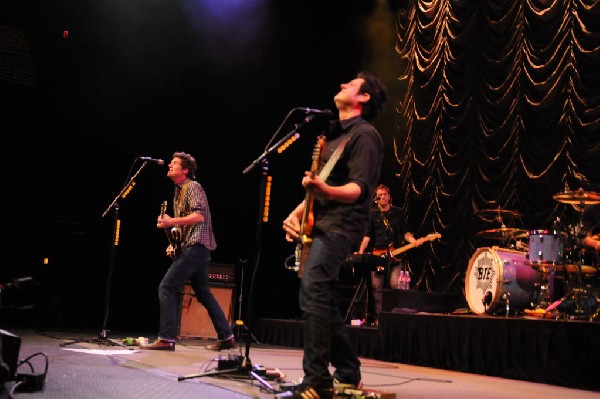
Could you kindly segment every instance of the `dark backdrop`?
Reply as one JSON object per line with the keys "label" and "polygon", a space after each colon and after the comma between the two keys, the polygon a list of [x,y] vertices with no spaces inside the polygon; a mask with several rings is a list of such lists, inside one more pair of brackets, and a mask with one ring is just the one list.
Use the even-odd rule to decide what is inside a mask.
{"label": "dark backdrop", "polygon": [[[95,1],[83,3],[68,1],[46,2],[9,0],[3,3],[4,35],[25,43],[22,49],[7,45],[4,56],[23,62],[11,64],[12,72],[2,82],[3,97],[10,99],[4,110],[3,205],[11,232],[3,245],[5,255],[1,282],[32,274],[41,285],[44,323],[66,327],[101,327],[109,297],[108,328],[158,328],[157,286],[169,263],[164,254],[166,235],[154,227],[161,201],[171,198],[172,183],[166,177],[166,166],[146,165],[135,180],[135,185],[125,199],[119,199],[120,233],[113,271],[109,277],[114,211],[102,216],[127,179],[141,164],[133,162],[138,155],[164,159],[168,163],[174,150],[193,153],[198,161],[198,179],[205,187],[210,203],[218,246],[212,259],[217,262],[239,266],[243,260],[244,292],[247,297],[259,246],[262,250],[252,298],[253,314],[298,318],[297,299],[298,277],[284,266],[285,259],[293,253],[293,245],[285,241],[280,222],[303,196],[299,181],[308,166],[320,124],[313,122],[283,154],[269,156],[268,173],[273,176],[270,218],[258,236],[261,168],[243,174],[243,170],[262,154],[271,138],[280,139],[304,119],[303,113],[289,113],[294,107],[331,108],[340,84],[353,78],[360,68],[388,75],[394,62],[395,14],[368,2],[350,6],[341,2],[330,11],[317,2],[235,2],[147,1],[119,2]],[[383,68],[364,49],[371,44],[385,48]],[[383,29],[372,30],[366,23],[376,15]],[[392,74],[384,78],[392,90],[396,84]],[[394,103],[390,104],[387,118],[395,118]],[[393,121],[387,129],[391,139]]]}
{"label": "dark backdrop", "polygon": [[[139,169],[138,155],[170,160],[173,150],[194,153],[199,165],[198,178],[208,193],[218,245],[213,260],[243,269],[245,301],[255,316],[300,317],[297,305],[298,277],[283,266],[294,247],[285,241],[279,224],[303,196],[299,181],[310,164],[310,155],[320,126],[313,124],[283,154],[269,156],[268,173],[273,177],[269,221],[259,225],[261,169],[241,172],[263,153],[273,136],[280,138],[304,118],[289,111],[296,107],[333,108],[333,97],[343,83],[365,68],[380,75],[390,90],[390,104],[375,122],[387,142],[382,181],[393,188],[394,202],[405,209],[417,237],[438,231],[444,238],[406,254],[413,269],[413,285],[417,290],[463,292],[465,271],[475,248],[495,243],[478,241],[475,232],[492,227],[475,217],[474,211],[498,205],[525,215],[513,224],[526,229],[546,229],[557,215],[572,224],[578,213],[552,199],[552,194],[567,189],[598,190],[598,120],[598,2],[569,0],[554,3],[549,13],[527,8],[527,2],[434,2],[419,9],[416,2],[361,1],[357,4],[335,0],[330,8],[316,1],[195,2],[191,1],[60,1],[6,0],[0,9],[2,77],[0,87],[7,101],[3,108],[2,204],[8,236],[4,241],[0,283],[24,276],[34,276],[40,298],[37,312],[15,312],[32,322],[61,327],[102,327],[108,298],[108,328],[156,330],[158,323],[157,285],[170,261],[164,256],[166,237],[154,227],[161,201],[170,198],[172,186],[164,166],[148,165],[140,172],[128,197],[118,200],[121,229],[112,276],[108,279],[114,212],[102,217],[130,174]],[[253,296],[247,298],[254,271]]]}

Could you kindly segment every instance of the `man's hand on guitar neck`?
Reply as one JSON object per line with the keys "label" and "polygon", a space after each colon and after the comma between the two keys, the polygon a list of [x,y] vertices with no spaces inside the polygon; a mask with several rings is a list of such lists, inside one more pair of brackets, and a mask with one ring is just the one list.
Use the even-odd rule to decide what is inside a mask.
{"label": "man's hand on guitar neck", "polygon": [[160,228],[165,228],[172,227],[175,225],[171,222],[173,218],[171,217],[167,214],[163,214],[158,216],[157,221],[157,227]]}

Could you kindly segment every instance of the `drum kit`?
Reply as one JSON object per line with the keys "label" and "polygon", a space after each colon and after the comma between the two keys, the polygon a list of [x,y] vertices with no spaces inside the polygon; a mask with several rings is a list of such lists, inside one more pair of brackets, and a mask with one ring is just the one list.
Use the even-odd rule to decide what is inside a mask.
{"label": "drum kit", "polygon": [[[551,229],[528,230],[506,226],[503,221],[522,218],[521,213],[500,208],[479,210],[474,213],[483,220],[498,222],[501,227],[480,231],[475,235],[480,238],[499,241],[497,246],[478,248],[469,261],[465,279],[465,295],[470,309],[474,314],[505,315],[515,314],[541,317],[564,316],[568,318],[592,319],[598,317],[598,304],[600,300],[584,282],[584,277],[594,276],[599,271],[597,261],[586,258],[581,242],[585,236],[582,221],[583,208],[587,205],[600,204],[600,193],[579,190],[564,192],[553,195],[553,199],[562,203],[572,205],[580,213],[580,219],[577,225],[564,231],[557,224]],[[552,300],[559,281],[565,281],[564,294],[559,300]]]}

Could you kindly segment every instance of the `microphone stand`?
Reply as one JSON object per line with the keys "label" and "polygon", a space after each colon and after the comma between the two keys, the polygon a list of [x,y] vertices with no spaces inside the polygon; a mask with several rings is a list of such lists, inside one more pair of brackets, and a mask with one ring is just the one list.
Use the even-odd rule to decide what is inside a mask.
{"label": "microphone stand", "polygon": [[103,219],[113,209],[113,219],[112,242],[109,259],[109,264],[107,278],[105,286],[105,312],[101,331],[97,339],[81,339],[68,340],[71,342],[64,342],[60,344],[61,347],[82,342],[89,343],[95,343],[101,345],[105,345],[120,346],[132,350],[134,349],[122,343],[109,338],[109,334],[110,330],[107,329],[107,323],[109,312],[109,305],[110,289],[117,248],[119,244],[120,230],[121,222],[119,218],[119,209],[118,198],[126,198],[135,185],[134,179],[138,176],[142,169],[146,166],[148,161],[144,161],[137,171],[125,185],[102,214]]}
{"label": "microphone stand", "polygon": [[[381,217],[383,223],[386,229],[385,238],[388,248],[388,260],[387,264],[385,268],[384,275],[383,288],[390,288],[390,281],[392,272],[391,269],[393,265],[393,259],[396,259],[391,254],[390,248],[394,245],[395,238],[393,229],[392,229],[389,221],[385,215],[383,210],[377,199],[375,202]],[[402,266],[402,271],[404,271],[403,268]],[[391,203],[390,208],[391,210]]]}
{"label": "microphone stand", "polygon": [[[255,248],[256,254],[254,267],[250,283],[246,311],[246,321],[250,320],[252,315],[252,305],[253,289],[262,251],[262,233],[264,221],[263,215],[267,183],[268,183],[268,162],[267,158],[273,151],[281,146],[290,138],[294,135],[299,136],[298,129],[313,120],[313,115],[308,115],[301,124],[287,134],[280,140],[268,149],[243,170],[243,174],[246,174],[255,168],[259,163],[262,167],[261,180],[259,195],[259,207],[258,212]],[[278,393],[278,391],[267,381],[255,372],[250,359],[250,348],[252,339],[248,338],[252,335],[250,328],[241,321],[236,321],[236,325],[242,325],[247,333],[246,340],[245,353],[238,366],[230,369],[210,371],[205,373],[182,376],[178,376],[178,381],[207,376],[230,375],[246,375],[251,379],[255,379],[261,383],[269,393]]]}

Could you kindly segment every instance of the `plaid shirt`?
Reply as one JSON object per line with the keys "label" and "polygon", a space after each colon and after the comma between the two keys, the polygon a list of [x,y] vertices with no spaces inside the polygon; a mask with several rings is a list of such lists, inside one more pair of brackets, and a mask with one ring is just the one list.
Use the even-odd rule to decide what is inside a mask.
{"label": "plaid shirt", "polygon": [[[192,225],[181,226],[182,240],[181,245],[182,249],[197,244],[201,244],[213,252],[217,246],[213,232],[211,215],[207,197],[205,192],[200,183],[194,180],[187,179],[175,187],[173,202],[173,208],[175,217],[185,216],[197,211],[204,216],[204,222]],[[182,193],[183,197],[179,198]]]}

